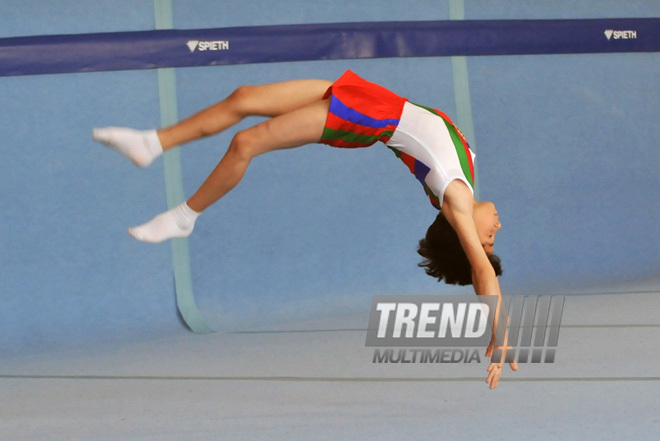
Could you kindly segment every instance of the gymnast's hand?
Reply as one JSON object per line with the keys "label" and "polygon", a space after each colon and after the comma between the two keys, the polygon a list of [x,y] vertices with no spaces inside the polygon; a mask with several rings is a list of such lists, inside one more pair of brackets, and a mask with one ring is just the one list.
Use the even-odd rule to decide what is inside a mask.
{"label": "gymnast's hand", "polygon": [[[490,384],[489,388],[494,389],[498,385],[500,377],[501,377],[504,357],[504,350],[503,352],[502,361],[497,363],[492,361],[487,369],[489,373],[486,382]],[[487,347],[486,356],[488,357],[492,357],[492,352],[494,347],[492,344]],[[509,365],[513,371],[517,371],[518,367],[517,363],[514,359]]]}

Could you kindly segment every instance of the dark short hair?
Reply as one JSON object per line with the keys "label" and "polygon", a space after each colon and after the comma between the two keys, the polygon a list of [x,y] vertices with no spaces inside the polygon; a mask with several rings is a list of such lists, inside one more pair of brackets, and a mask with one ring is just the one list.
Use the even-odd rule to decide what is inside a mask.
{"label": "dark short hair", "polygon": [[[468,285],[472,284],[471,266],[455,231],[440,211],[433,224],[428,228],[425,238],[421,239],[419,243],[418,253],[425,259],[417,265],[425,269],[426,273],[440,281],[444,280],[446,284]],[[494,254],[487,255],[497,276],[502,275],[502,270],[500,258]]]}

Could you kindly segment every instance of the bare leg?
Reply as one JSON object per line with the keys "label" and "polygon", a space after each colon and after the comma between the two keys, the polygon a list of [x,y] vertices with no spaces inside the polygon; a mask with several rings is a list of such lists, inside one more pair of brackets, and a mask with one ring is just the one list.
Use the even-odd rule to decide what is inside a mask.
{"label": "bare leg", "polygon": [[196,218],[203,211],[234,188],[241,180],[252,158],[264,153],[280,149],[291,148],[320,141],[329,109],[329,100],[317,100],[307,106],[282,114],[236,134],[223,158],[198,190],[186,203],[159,215],[147,223],[129,230],[130,234],[139,240],[156,243],[175,237],[186,237],[192,232]]}
{"label": "bare leg", "polygon": [[201,138],[215,135],[236,124],[246,117],[252,115],[274,117],[291,112],[321,99],[323,95],[332,82],[324,80],[294,80],[282,82],[255,86],[243,86],[237,89],[224,100],[172,126],[158,131],[158,136],[164,150]]}
{"label": "bare leg", "polygon": [[287,113],[320,100],[327,89],[332,83],[324,80],[295,80],[258,86],[244,86],[239,88],[224,100],[179,123],[159,131],[153,130],[143,131],[119,127],[108,127],[93,130],[93,139],[104,144],[129,158],[136,166],[147,167],[166,150],[197,139],[219,133],[237,123],[247,116],[254,115],[273,117]]}
{"label": "bare leg", "polygon": [[328,112],[329,100],[319,101],[289,113],[278,116],[236,134],[223,158],[196,193],[188,200],[188,204],[195,212],[201,212],[207,208],[235,187],[241,179],[251,160],[258,155],[271,151],[296,147],[307,144],[318,142],[321,138]]}

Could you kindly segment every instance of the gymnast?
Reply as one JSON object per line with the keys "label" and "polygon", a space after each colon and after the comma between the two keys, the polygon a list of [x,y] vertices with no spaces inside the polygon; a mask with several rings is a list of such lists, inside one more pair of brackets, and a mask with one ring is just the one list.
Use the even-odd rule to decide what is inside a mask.
{"label": "gymnast", "polygon": [[[421,183],[431,203],[440,211],[419,245],[418,252],[424,259],[419,265],[431,276],[449,284],[472,285],[478,295],[498,295],[498,310],[501,298],[497,276],[502,274],[500,260],[493,252],[496,233],[502,227],[494,203],[475,201],[473,193],[474,178],[473,165],[474,156],[463,135],[445,114],[437,110],[416,104],[376,84],[366,81],[348,69],[335,83],[324,80],[295,80],[263,85],[239,87],[224,100],[172,126],[159,130],[140,131],[127,128],[111,127],[93,130],[93,138],[120,152],[140,167],[146,167],[165,151],[195,140],[220,133],[249,116],[263,116],[269,119],[235,134],[224,156],[199,189],[185,202],[172,209],[158,215],[145,224],[129,229],[129,234],[140,241],[156,243],[169,239],[187,237],[192,233],[197,217],[207,208],[233,189],[242,178],[253,157],[272,151],[317,143],[343,148],[367,147],[381,141],[399,157]],[[489,364],[487,381],[491,389],[498,385],[506,351],[502,351],[503,359]],[[485,355],[491,356],[494,347],[492,339]],[[511,362],[510,367],[517,371],[517,363]]]}

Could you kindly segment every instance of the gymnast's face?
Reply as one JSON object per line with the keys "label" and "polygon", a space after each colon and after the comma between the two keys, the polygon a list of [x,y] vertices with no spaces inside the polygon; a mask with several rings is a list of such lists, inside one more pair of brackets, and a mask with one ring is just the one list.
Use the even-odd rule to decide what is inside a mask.
{"label": "gymnast's face", "polygon": [[496,234],[501,227],[501,225],[495,205],[491,202],[477,202],[473,209],[473,218],[479,236],[480,242],[487,254],[492,254],[494,249],[494,243]]}

